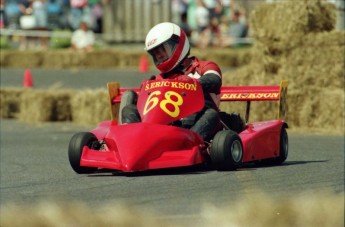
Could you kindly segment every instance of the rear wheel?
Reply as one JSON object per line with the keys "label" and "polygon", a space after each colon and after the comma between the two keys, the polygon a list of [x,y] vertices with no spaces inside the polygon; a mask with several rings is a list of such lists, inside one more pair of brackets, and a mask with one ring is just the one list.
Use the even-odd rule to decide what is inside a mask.
{"label": "rear wheel", "polygon": [[278,158],[277,159],[276,157],[275,164],[281,164],[287,159],[288,155],[288,135],[286,129],[287,128],[283,126],[281,130],[280,139],[280,153]]}
{"label": "rear wheel", "polygon": [[69,144],[68,153],[70,164],[73,170],[78,173],[81,174],[93,173],[98,169],[94,167],[86,167],[80,166],[80,161],[82,153],[83,147],[86,146],[94,149],[98,147],[99,149],[99,144],[98,140],[95,135],[89,132],[82,132],[75,134],[71,139]]}
{"label": "rear wheel", "polygon": [[231,130],[224,130],[218,132],[215,136],[211,144],[211,148],[210,153],[211,161],[214,167],[218,170],[235,170],[242,165],[243,150],[242,141],[237,133]]}

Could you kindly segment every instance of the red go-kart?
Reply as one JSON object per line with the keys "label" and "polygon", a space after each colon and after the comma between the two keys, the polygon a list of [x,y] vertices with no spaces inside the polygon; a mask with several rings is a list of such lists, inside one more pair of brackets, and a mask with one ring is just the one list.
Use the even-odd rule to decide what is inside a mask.
{"label": "red go-kart", "polygon": [[[218,170],[234,170],[240,167],[243,163],[252,162],[258,163],[281,164],[286,160],[288,153],[288,136],[286,130],[288,126],[284,119],[286,112],[287,81],[282,81],[280,86],[222,86],[220,96],[222,101],[247,101],[246,113],[243,121],[236,115],[218,111],[223,126],[210,141],[205,141],[194,131],[176,126],[173,123],[202,109],[204,104],[203,91],[198,81],[191,78],[183,78],[181,79],[168,79],[160,81],[152,80],[145,80],[141,87],[133,89],[138,93],[137,105],[142,121],[138,123],[124,124],[117,120],[122,107],[127,101],[124,92],[130,88],[120,88],[119,83],[108,83],[111,111],[111,120],[102,122],[95,128],[89,132],[81,132],[76,134],[71,138],[68,151],[70,164],[74,171],[80,174],[87,173],[92,173],[100,169],[117,170],[125,172],[133,172],[176,167],[191,166],[206,163]],[[279,101],[278,119],[252,123],[248,123],[251,101]]]}

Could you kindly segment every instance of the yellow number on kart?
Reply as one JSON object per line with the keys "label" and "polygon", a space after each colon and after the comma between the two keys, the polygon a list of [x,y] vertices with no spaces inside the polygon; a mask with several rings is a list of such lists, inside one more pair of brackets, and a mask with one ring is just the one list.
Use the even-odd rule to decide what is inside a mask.
{"label": "yellow number on kart", "polygon": [[[160,102],[160,108],[171,117],[176,117],[180,114],[180,110],[179,106],[181,106],[183,102],[183,98],[177,93],[173,91],[169,91],[164,94],[165,99]],[[146,103],[144,107],[144,111],[143,114],[145,115],[151,110],[158,104],[159,100],[156,96],[160,95],[162,93],[159,91],[155,91],[150,94]],[[173,107],[173,111],[171,111],[167,108],[167,104],[171,104]],[[172,95],[178,99],[175,101],[171,99]]]}
{"label": "yellow number on kart", "polygon": [[[165,93],[165,99],[161,101],[160,106],[162,110],[172,117],[177,117],[180,113],[179,105],[180,106],[181,106],[183,102],[183,98],[178,93],[171,91]],[[173,112],[172,110],[171,112],[167,107],[166,108],[167,104],[171,104],[174,108]],[[171,99],[172,96],[177,97],[177,101],[175,101]]]}
{"label": "yellow number on kart", "polygon": [[157,97],[153,97],[151,96],[157,95],[157,96],[161,94],[161,92],[159,91],[156,91],[152,92],[149,96],[144,108],[144,115],[145,115],[158,104],[159,99]]}

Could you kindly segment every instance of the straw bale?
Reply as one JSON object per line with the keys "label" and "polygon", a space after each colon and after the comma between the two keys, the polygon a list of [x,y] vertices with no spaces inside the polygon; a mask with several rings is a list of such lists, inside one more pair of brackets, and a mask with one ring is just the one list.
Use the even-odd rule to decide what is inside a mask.
{"label": "straw bale", "polygon": [[[260,62],[251,62],[249,65],[241,67],[233,71],[229,71],[223,74],[223,85],[232,85],[230,86],[237,85],[271,85],[275,85],[279,84],[281,80],[286,79],[290,79],[285,77],[286,76],[279,73],[276,73],[276,74],[269,71],[266,71],[265,65]],[[268,60],[265,64],[269,64]],[[272,63],[276,63],[273,60]]]}
{"label": "straw bale", "polygon": [[[1,207],[2,215],[1,226],[22,226],[24,225],[29,227],[44,226],[58,227],[59,226],[98,226],[102,227],[109,226],[139,226],[141,227],[168,226],[163,224],[165,221],[156,218],[146,209],[139,209],[131,205],[117,202],[108,203],[98,206],[94,209],[88,204],[78,201],[41,201],[32,205],[24,204],[25,205],[11,204],[7,204],[3,207]],[[18,213],[21,213],[20,217],[18,217]]]}
{"label": "straw bale", "polygon": [[38,90],[25,90],[22,96],[20,108],[21,110],[18,116],[19,120],[32,123],[33,122],[45,122],[50,121],[51,117],[51,111],[53,107],[53,98],[51,92],[50,94],[45,92],[46,91]]}
{"label": "straw bale", "polygon": [[337,194],[308,191],[307,192],[299,193],[283,198],[279,198],[262,193],[258,193],[250,196],[244,195],[239,198],[230,205],[226,207],[219,207],[213,204],[209,204],[203,207],[204,226],[256,226],[260,227],[275,226],[337,226],[339,227],[344,225],[344,203],[344,193]]}
{"label": "straw bale", "polygon": [[1,109],[0,113],[0,117],[3,118],[16,118],[17,116],[20,111],[20,106],[21,98],[23,91],[23,89],[13,88],[3,88],[5,89],[0,89],[0,101],[1,99],[0,105],[0,109]]}
{"label": "straw bale", "polygon": [[327,87],[330,89],[343,89],[344,83],[344,57],[340,56],[342,51],[335,47],[324,48],[320,48],[315,51],[315,48],[311,47],[307,47],[295,52],[290,55],[286,60],[287,63],[281,67],[281,74],[291,81],[291,89],[303,89],[307,86],[320,87]]}
{"label": "straw bale", "polygon": [[291,107],[289,108],[294,108],[293,104],[294,105],[299,107],[299,111],[295,112],[295,116],[298,117],[299,122],[295,122],[295,124],[302,128],[311,128],[315,130],[324,130],[339,132],[343,132],[344,128],[344,91],[339,89],[335,90],[331,90],[326,88],[315,88],[304,91],[296,92],[291,93],[291,98],[298,96],[303,97],[300,103],[295,102],[291,102]]}
{"label": "straw bale", "polygon": [[53,105],[51,119],[51,121],[71,121],[72,119],[71,107],[70,100],[73,96],[75,92],[70,90],[63,90],[59,91],[53,90],[55,91],[50,91],[48,92],[53,92],[53,98],[54,96]]}
{"label": "straw bale", "polygon": [[[252,102],[251,105],[249,117],[249,123],[251,122],[255,122],[269,120],[277,119],[278,111],[278,102]],[[221,110],[226,112],[229,113],[239,113],[243,118],[244,119],[245,118],[246,110],[246,102],[231,102],[227,103],[221,103],[220,108]],[[289,117],[289,112],[288,110],[287,116]]]}
{"label": "straw bale", "polygon": [[32,68],[37,67],[41,65],[43,56],[43,52],[37,51],[29,51],[21,52],[21,54],[16,54],[16,52],[4,51],[0,51],[1,55],[1,67],[12,66],[10,67],[17,68]]}
{"label": "straw bale", "polygon": [[83,53],[79,52],[74,52],[63,50],[65,51],[48,51],[45,55],[43,59],[42,63],[40,67],[57,69],[69,67],[78,67],[84,64],[83,63],[83,62],[87,55]]}
{"label": "straw bale", "polygon": [[0,89],[1,105],[1,118],[17,118],[22,121],[32,123],[52,121],[69,121],[73,120],[77,123],[85,125],[91,125],[110,119],[110,111],[108,93],[104,90],[83,90],[79,91],[69,90],[60,90],[50,89],[46,90],[26,89]]}
{"label": "straw bale", "polygon": [[[28,68],[37,67],[53,69],[70,68],[137,68],[139,64],[141,56],[148,54],[142,50],[122,50],[114,48],[115,49],[106,49],[96,50],[87,54],[70,50],[63,49],[59,50],[51,50],[43,52],[35,50],[22,52],[15,50],[4,50],[0,51],[0,61],[1,67],[21,67]],[[230,49],[232,48],[224,49],[215,48],[210,51],[200,50],[192,48],[191,54],[197,56],[201,59],[205,59],[215,61],[222,67],[235,67],[246,64],[250,61],[250,48]],[[149,64],[150,68],[154,68],[153,62],[150,59]]]}
{"label": "straw bale", "polygon": [[120,64],[121,58],[121,54],[117,53],[113,51],[103,50],[105,51],[96,51],[88,54],[88,56],[83,63],[84,66],[87,67],[97,67],[101,68],[118,66]]}
{"label": "straw bale", "polygon": [[60,121],[66,121],[71,120],[71,115],[70,104],[69,100],[72,95],[73,91],[57,91],[53,90],[49,91],[41,90],[28,89],[23,91],[21,98],[20,108],[20,112],[18,115],[18,119],[23,121],[32,123],[35,122]]}
{"label": "straw bale", "polygon": [[[251,62],[235,71],[224,74],[223,79],[225,85],[278,85],[281,80],[289,80],[288,99],[289,110],[287,115],[290,126],[315,131],[330,131],[338,133],[344,133],[344,97],[345,31],[329,31],[333,26],[333,12],[329,6],[317,1],[312,2],[308,1],[295,2],[286,2],[275,4],[265,4],[257,8],[253,18],[257,18],[254,24],[254,32],[258,32],[257,41],[252,49]],[[264,120],[276,112],[274,105],[265,103],[261,104],[254,104],[250,116],[251,120]],[[288,14],[295,15],[302,21],[296,23],[294,18],[290,21],[283,20]],[[276,29],[273,23],[278,20],[280,14],[283,22]],[[282,28],[288,31],[283,34]],[[308,18],[307,22],[300,18]],[[223,108],[231,109],[230,105]]]}
{"label": "straw bale", "polygon": [[146,53],[143,51],[132,52],[128,52],[120,50],[96,50],[90,53],[86,54],[81,52],[68,51],[62,50],[64,51],[53,51],[47,52],[42,62],[41,66],[47,68],[81,67],[86,68],[115,68],[138,67],[140,56]]}
{"label": "straw bale", "polygon": [[110,114],[109,99],[107,91],[103,89],[96,90],[85,90],[79,91],[72,97],[71,102],[72,117],[73,121],[79,124],[93,125],[105,120],[109,120],[111,115]]}
{"label": "straw bale", "polygon": [[197,56],[199,60],[207,60],[216,62],[219,66],[224,67],[236,67],[244,65],[249,63],[251,59],[251,48],[232,49],[216,48],[212,48],[212,49],[208,51],[197,49],[192,49],[191,52],[191,56]]}
{"label": "straw bale", "polygon": [[[201,227],[226,226],[256,226],[260,227],[273,226],[331,226],[333,227],[344,226],[344,192],[339,193],[316,191],[308,191],[287,196],[283,198],[260,192],[244,193],[232,202],[221,205],[217,204],[203,203],[200,210],[193,215]],[[43,226],[130,226],[146,227],[165,226],[189,226],[185,224],[192,222],[186,218],[163,218],[158,210],[148,209],[141,209],[133,205],[116,201],[110,201],[105,203],[92,206],[80,201],[52,201],[47,200],[29,204],[16,204],[14,203],[2,204],[1,211],[1,226],[26,226],[30,227]]]}
{"label": "straw bale", "polygon": [[260,41],[263,40],[290,40],[289,35],[297,35],[301,36],[307,33],[313,32],[330,31],[335,27],[336,17],[335,6],[332,4],[323,2],[320,0],[304,0],[302,1],[282,1],[277,3],[267,4],[261,4],[256,7],[251,14],[249,23],[252,30],[253,37]]}
{"label": "straw bale", "polygon": [[[118,67],[122,68],[129,67],[138,67],[139,63],[139,61],[142,55],[147,54],[143,51],[144,52],[139,52],[135,53],[123,51],[124,52],[117,53],[117,56],[119,56],[119,62]],[[149,64],[152,64],[152,61],[150,61]]]}

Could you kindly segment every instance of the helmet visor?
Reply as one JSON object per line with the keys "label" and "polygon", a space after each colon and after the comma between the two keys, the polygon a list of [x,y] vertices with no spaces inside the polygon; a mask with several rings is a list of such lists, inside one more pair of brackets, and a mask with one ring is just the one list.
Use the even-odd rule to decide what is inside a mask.
{"label": "helmet visor", "polygon": [[170,59],[175,51],[176,47],[178,43],[174,40],[170,39],[158,46],[148,51],[149,53],[152,57],[155,64],[157,65]]}

